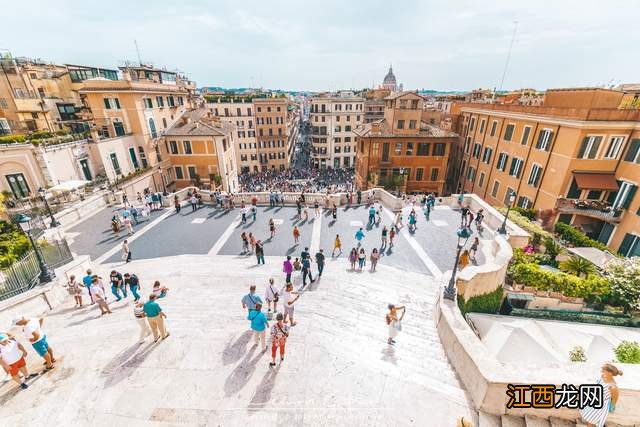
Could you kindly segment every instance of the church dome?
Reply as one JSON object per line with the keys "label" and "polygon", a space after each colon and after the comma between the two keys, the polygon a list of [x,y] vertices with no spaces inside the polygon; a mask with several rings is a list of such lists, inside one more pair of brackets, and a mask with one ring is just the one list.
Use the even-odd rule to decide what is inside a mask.
{"label": "church dome", "polygon": [[384,76],[383,84],[386,85],[396,85],[396,78],[394,74],[393,73],[391,65],[389,69],[389,70],[385,77]]}

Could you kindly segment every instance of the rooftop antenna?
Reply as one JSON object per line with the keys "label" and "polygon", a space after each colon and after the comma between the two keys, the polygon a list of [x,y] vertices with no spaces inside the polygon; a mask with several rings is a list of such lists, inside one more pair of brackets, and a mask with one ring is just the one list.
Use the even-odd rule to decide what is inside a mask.
{"label": "rooftop antenna", "polygon": [[[499,91],[502,91],[504,82],[509,64],[513,46],[515,39],[517,31],[518,23],[518,21],[514,21],[514,28],[506,60],[499,88]],[[495,99],[495,90],[493,98]]]}
{"label": "rooftop antenna", "polygon": [[143,65],[142,62],[139,47],[136,39],[134,39],[134,43],[138,59],[140,67],[141,66]]}

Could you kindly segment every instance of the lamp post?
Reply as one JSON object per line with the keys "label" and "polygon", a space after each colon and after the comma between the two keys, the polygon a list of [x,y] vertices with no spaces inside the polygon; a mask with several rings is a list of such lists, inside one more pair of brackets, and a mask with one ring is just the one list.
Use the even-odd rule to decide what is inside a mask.
{"label": "lamp post", "polygon": [[50,227],[53,228],[58,226],[59,224],[53,215],[47,200],[46,197],[46,191],[41,186],[38,190],[38,192],[44,203],[49,217],[51,222],[50,223]]}
{"label": "lamp post", "polygon": [[515,200],[516,196],[516,195],[515,191],[512,191],[508,198],[508,203],[507,210],[505,214],[504,220],[500,228],[497,230],[499,234],[505,235],[507,234],[506,225],[509,213],[510,210]]}
{"label": "lamp post", "polygon": [[451,300],[455,300],[456,291],[455,286],[456,274],[458,266],[459,259],[461,251],[466,244],[472,233],[470,229],[466,227],[462,227],[457,230],[458,241],[457,242],[457,249],[455,261],[452,272],[450,280],[447,286],[444,291],[444,298]]}
{"label": "lamp post", "polygon": [[50,270],[31,233],[31,218],[23,214],[17,214],[16,220],[19,224],[22,229],[27,235],[35,253],[39,265],[40,273],[39,277],[40,283],[46,283],[52,281],[55,277],[55,273]]}

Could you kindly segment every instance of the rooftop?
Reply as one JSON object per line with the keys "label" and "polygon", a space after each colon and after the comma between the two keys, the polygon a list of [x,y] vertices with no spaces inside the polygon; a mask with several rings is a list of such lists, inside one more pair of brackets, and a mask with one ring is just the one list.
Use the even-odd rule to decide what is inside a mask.
{"label": "rooftop", "polygon": [[227,135],[233,131],[233,126],[227,123],[221,121],[214,116],[205,108],[193,109],[184,112],[180,117],[165,133],[166,136],[223,136]]}
{"label": "rooftop", "polygon": [[[415,134],[399,133],[394,133],[392,128],[386,120],[387,119],[379,119],[367,124],[362,125],[352,131],[358,136],[363,137],[375,137],[382,138],[397,137],[401,138],[414,137],[456,138],[458,134],[421,121],[419,133]],[[375,127],[379,129],[379,131],[375,131]]]}

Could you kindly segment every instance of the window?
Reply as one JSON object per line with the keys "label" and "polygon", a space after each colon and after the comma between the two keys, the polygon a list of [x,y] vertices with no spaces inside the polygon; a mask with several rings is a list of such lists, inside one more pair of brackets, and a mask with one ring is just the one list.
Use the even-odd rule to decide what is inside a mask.
{"label": "window", "polygon": [[479,133],[482,134],[484,133],[485,126],[486,120],[484,119],[482,119],[480,123]]}
{"label": "window", "polygon": [[33,112],[32,111],[31,116],[34,119],[38,119],[38,117],[39,117],[37,112]]}
{"label": "window", "polygon": [[481,187],[483,186],[485,177],[485,173],[481,171],[478,183],[478,186]]}
{"label": "window", "polygon": [[178,104],[181,106],[185,105],[184,104],[184,99],[181,95],[179,98],[178,96]]}
{"label": "window", "polygon": [[490,136],[495,136],[497,128],[497,124],[498,122],[494,120],[492,123],[491,129],[490,132]]}
{"label": "window", "polygon": [[110,158],[115,175],[121,175],[121,171],[117,157],[116,153],[110,153]]}
{"label": "window", "polygon": [[417,148],[417,155],[420,156],[429,156],[430,143],[418,143]]}
{"label": "window", "polygon": [[482,161],[487,164],[490,164],[491,159],[492,155],[492,148],[490,147],[485,147],[482,158]]}
{"label": "window", "polygon": [[144,98],[143,100],[145,108],[149,109],[153,108],[153,104],[151,98]]}
{"label": "window", "polygon": [[474,117],[472,117],[470,122],[469,131],[472,132],[473,132],[475,128],[476,118]]}
{"label": "window", "polygon": [[156,96],[156,102],[159,108],[165,107],[164,106],[164,100],[162,96]]}
{"label": "window", "polygon": [[353,128],[349,125],[348,125],[346,126],[345,127],[345,132],[350,132],[352,129]]}
{"label": "window", "polygon": [[499,190],[500,185],[499,181],[495,180],[493,185],[492,192],[492,197],[495,198],[497,197],[497,194]]}
{"label": "window", "polygon": [[549,147],[553,136],[553,131],[549,129],[542,129],[539,134],[538,137],[535,148],[538,149],[542,150],[549,151]]}
{"label": "window", "polygon": [[116,136],[124,136],[125,134],[125,130],[123,124],[124,123],[117,121],[119,122],[114,122],[113,124]]}
{"label": "window", "polygon": [[175,141],[169,141],[169,150],[170,154],[178,154],[177,142]]}
{"label": "window", "polygon": [[618,252],[622,254],[623,256],[628,257],[640,256],[640,237],[636,236],[632,234],[626,233],[624,238],[619,248]]}
{"label": "window", "polygon": [[512,139],[515,127],[515,125],[513,124],[508,124],[506,127],[504,134],[504,140],[507,141],[511,141]]}
{"label": "window", "polygon": [[401,155],[402,149],[402,143],[396,143],[395,146],[394,154],[397,155]]}
{"label": "window", "polygon": [[138,146],[138,151],[139,155],[142,165],[143,168],[147,168],[148,166],[146,155],[142,146]]}
{"label": "window", "polygon": [[175,171],[176,179],[180,180],[184,179],[183,171],[181,166],[175,166]]}
{"label": "window", "polygon": [[103,98],[105,109],[120,109],[120,105],[119,100],[118,98]]}
{"label": "window", "polygon": [[167,96],[167,105],[170,107],[175,107],[175,103],[174,98],[173,96]]}
{"label": "window", "polygon": [[397,123],[397,129],[404,129],[404,120],[398,120]]}
{"label": "window", "polygon": [[424,170],[423,168],[417,168],[416,171],[415,176],[415,180],[417,181],[421,181],[423,180],[423,176]]}
{"label": "window", "polygon": [[637,190],[637,186],[626,181],[622,181],[621,183],[615,199],[612,205],[613,209],[621,208],[625,209],[629,208]]}
{"label": "window", "polygon": [[597,155],[603,136],[589,136],[584,138],[579,149],[577,157],[581,159],[594,159]]}
{"label": "window", "polygon": [[508,162],[508,157],[510,157],[506,154],[508,153],[502,152],[499,156],[496,167],[496,169],[501,171],[505,171],[507,162]]}
{"label": "window", "polygon": [[509,175],[514,177],[519,178],[521,173],[523,163],[523,159],[515,158],[515,156],[512,160],[510,169],[509,174]]}
{"label": "window", "polygon": [[481,144],[475,142],[473,152],[473,157],[477,159],[479,159],[481,150]]}
{"label": "window", "polygon": [[415,120],[410,120],[409,123],[409,129],[416,129],[416,127],[417,121]]}
{"label": "window", "polygon": [[469,136],[467,136],[465,142],[465,152],[468,153],[470,152],[471,144],[471,137]]}
{"label": "window", "polygon": [[443,143],[435,143],[433,149],[433,156],[444,156],[445,154],[445,144]]}
{"label": "window", "polygon": [[474,168],[470,166],[467,172],[467,180],[472,182],[475,180],[476,172]]}
{"label": "window", "polygon": [[414,155],[413,154],[413,149],[414,143],[410,142],[407,142],[406,144],[406,148],[405,155],[410,156]]}
{"label": "window", "polygon": [[640,163],[640,139],[633,139],[630,144],[627,152],[624,159],[626,162]]}
{"label": "window", "polygon": [[192,154],[192,150],[191,143],[190,141],[183,141],[183,146],[184,154]]}
{"label": "window", "polygon": [[134,147],[130,147],[128,150],[129,152],[131,161],[133,166],[135,170],[139,169],[139,167],[138,160],[136,155],[136,151]]}
{"label": "window", "polygon": [[[382,156],[382,161],[384,162],[388,162],[389,160],[390,143],[383,143]],[[363,150],[363,143],[361,143],[361,152],[365,152]]]}
{"label": "window", "polygon": [[615,136],[611,137],[610,142],[605,154],[604,159],[617,159],[619,155],[622,150],[622,148],[624,141],[624,136]]}
{"label": "window", "polygon": [[10,174],[5,176],[11,190],[15,197],[19,199],[24,198],[29,196],[30,192],[29,186],[22,173],[18,173],[16,174]]}
{"label": "window", "polygon": [[197,171],[195,166],[189,166],[187,167],[188,173],[188,175],[190,179],[196,179],[197,175]]}
{"label": "window", "polygon": [[523,130],[523,132],[521,140],[521,145],[527,145],[531,129],[531,127],[529,126],[525,126]]}
{"label": "window", "polygon": [[515,193],[513,189],[509,187],[507,187],[507,189],[505,193],[504,199],[503,201],[506,206],[510,206],[511,204],[510,196],[513,194],[515,195]]}
{"label": "window", "polygon": [[600,200],[601,197],[603,192],[600,190],[591,190],[587,193],[587,197],[585,197],[589,200]]}
{"label": "window", "polygon": [[517,206],[524,209],[528,209],[531,205],[531,200],[524,196],[520,196],[518,199],[517,204]]}
{"label": "window", "polygon": [[157,139],[157,133],[154,120],[153,118],[149,118],[149,127],[151,138],[155,139],[156,137]]}
{"label": "window", "polygon": [[439,168],[432,168],[431,171],[431,181],[437,181],[439,177]]}
{"label": "window", "polygon": [[571,199],[575,199],[579,198],[582,192],[582,191],[578,186],[576,180],[574,179],[576,178],[572,179],[572,182],[567,193],[567,198]]}
{"label": "window", "polygon": [[533,163],[528,180],[528,185],[532,186],[533,187],[537,187],[539,183],[542,173],[542,168],[540,165],[534,164]]}

